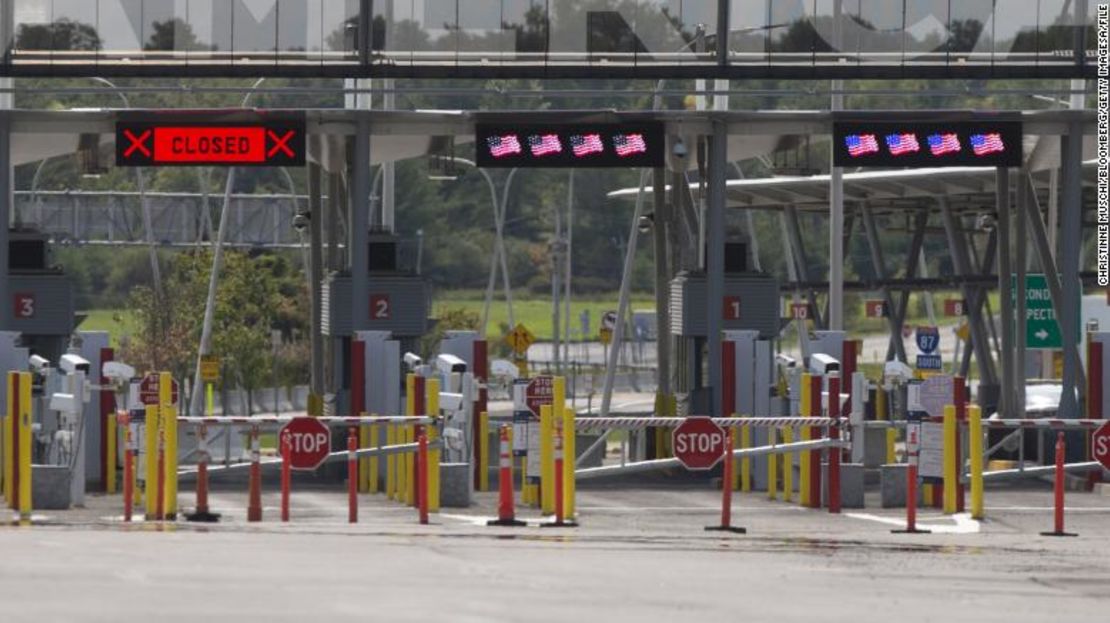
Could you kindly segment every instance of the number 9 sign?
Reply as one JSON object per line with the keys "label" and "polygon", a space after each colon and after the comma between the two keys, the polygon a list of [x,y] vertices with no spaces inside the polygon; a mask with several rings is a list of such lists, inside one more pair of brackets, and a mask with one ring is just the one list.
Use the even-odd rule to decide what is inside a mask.
{"label": "number 9 sign", "polygon": [[23,318],[34,318],[36,309],[35,300],[35,294],[28,292],[20,292],[13,295],[13,316],[18,319]]}

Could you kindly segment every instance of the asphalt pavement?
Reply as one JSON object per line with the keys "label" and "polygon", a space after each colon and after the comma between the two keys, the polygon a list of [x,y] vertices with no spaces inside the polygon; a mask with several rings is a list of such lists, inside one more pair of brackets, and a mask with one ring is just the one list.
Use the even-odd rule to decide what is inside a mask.
{"label": "asphalt pavement", "polygon": [[[706,532],[703,527],[719,522],[720,495],[707,480],[661,477],[636,481],[581,485],[578,528],[541,528],[537,510],[521,509],[527,528],[490,528],[484,522],[495,513],[496,493],[481,493],[471,509],[443,509],[426,527],[417,524],[415,511],[378,495],[360,495],[360,524],[346,524],[346,498],[341,484],[294,489],[290,524],[278,523],[277,491],[266,491],[263,523],[245,523],[246,491],[231,484],[212,493],[212,507],[225,515],[219,524],[120,522],[120,496],[90,496],[87,509],[37,514],[31,526],[0,527],[0,601],[5,621],[553,621],[877,621],[1103,621],[1110,606],[1110,497],[1092,493],[1068,493],[1068,526],[1078,537],[1052,538],[1038,535],[1052,526],[1051,491],[1038,483],[988,490],[986,521],[922,509],[918,524],[935,530],[931,535],[891,534],[904,517],[902,509],[849,509],[837,516],[753,494],[736,495],[732,510],[735,524],[748,528],[748,535]],[[191,506],[190,492],[182,492],[182,504]]]}

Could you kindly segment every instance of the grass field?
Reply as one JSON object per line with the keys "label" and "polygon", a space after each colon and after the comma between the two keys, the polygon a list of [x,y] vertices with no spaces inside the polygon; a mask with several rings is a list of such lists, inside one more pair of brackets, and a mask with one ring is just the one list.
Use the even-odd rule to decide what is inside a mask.
{"label": "grass field", "polygon": [[99,309],[80,312],[87,315],[84,321],[79,325],[78,329],[84,331],[108,331],[111,336],[111,343],[113,347],[118,347],[120,337],[126,335],[134,335],[139,328],[133,314],[129,310],[115,309]]}
{"label": "grass field", "polygon": [[[513,299],[513,320],[517,323],[522,323],[541,340],[550,340],[553,335],[552,329],[553,323],[551,300],[531,298],[521,300]],[[589,338],[597,335],[601,316],[605,311],[616,310],[619,304],[615,292],[611,297],[601,297],[582,300],[571,300],[571,329],[573,338],[580,339],[582,327],[580,316],[586,310],[589,314]],[[481,295],[468,293],[457,295],[445,293],[433,301],[433,316],[438,317],[447,309],[461,309],[481,315],[484,301]],[[497,298],[491,303],[487,331],[489,335],[500,335],[500,325],[509,323],[507,304],[503,299]],[[654,309],[654,299],[640,295],[633,298],[632,309]],[[560,305],[560,323],[565,322],[562,305]]]}

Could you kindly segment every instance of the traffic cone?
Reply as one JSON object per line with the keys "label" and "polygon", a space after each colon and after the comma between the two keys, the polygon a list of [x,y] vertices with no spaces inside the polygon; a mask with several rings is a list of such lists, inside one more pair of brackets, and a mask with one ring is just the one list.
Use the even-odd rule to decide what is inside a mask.
{"label": "traffic cone", "polygon": [[207,465],[209,457],[206,438],[207,432],[207,426],[203,424],[198,429],[198,459],[196,493],[196,504],[194,512],[185,514],[186,520],[192,522],[217,522],[220,518],[219,514],[210,512],[208,504],[208,482]]}
{"label": "traffic cone", "polygon": [[526,526],[525,522],[515,519],[515,515],[513,491],[512,460],[509,442],[510,425],[503,425],[500,429],[500,460],[498,520],[488,520],[487,525],[494,526]]}

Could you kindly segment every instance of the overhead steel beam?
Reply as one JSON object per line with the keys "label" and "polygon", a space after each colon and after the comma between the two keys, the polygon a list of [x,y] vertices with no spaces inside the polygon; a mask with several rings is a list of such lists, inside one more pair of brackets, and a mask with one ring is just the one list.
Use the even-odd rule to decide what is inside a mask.
{"label": "overhead steel beam", "polygon": [[[873,270],[878,278],[885,280],[887,276],[884,256],[878,231],[873,212],[868,204],[864,201],[860,206],[861,213],[870,253]],[[882,291],[884,300],[888,311],[887,317],[890,330],[890,339],[887,360],[890,359],[891,349],[898,360],[903,362],[907,361],[904,345],[901,338],[901,322],[899,318],[899,311],[901,307],[896,307],[893,297],[889,288],[883,286]]]}
{"label": "overhead steel beam", "polygon": [[[937,198],[941,210],[941,214],[957,274],[965,277],[971,275],[970,263],[967,244],[964,234],[958,225],[956,217],[944,197]],[[976,358],[979,363],[981,380],[991,385],[996,385],[998,381],[995,375],[985,329],[977,310],[969,308],[969,325],[972,336],[972,345],[975,351]],[[964,284],[961,289],[966,300],[972,297],[973,288]]]}
{"label": "overhead steel beam", "polygon": [[1062,299],[1057,317],[1062,335],[1064,358],[1060,418],[1075,418],[1080,416],[1079,405],[1076,400],[1076,390],[1086,385],[1077,381],[1083,374],[1076,340],[1079,335],[1080,302],[1082,290],[1078,276],[1082,239],[1081,223],[1082,207],[1082,178],[1081,173],[1083,150],[1082,127],[1075,122],[1067,135],[1061,138],[1061,166],[1064,184],[1061,204],[1059,265],[1062,282]]}

